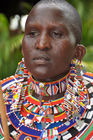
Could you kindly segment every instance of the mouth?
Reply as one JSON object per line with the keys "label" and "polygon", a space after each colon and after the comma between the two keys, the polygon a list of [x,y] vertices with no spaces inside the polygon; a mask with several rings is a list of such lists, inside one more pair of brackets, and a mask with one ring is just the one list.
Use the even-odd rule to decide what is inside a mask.
{"label": "mouth", "polygon": [[41,65],[47,64],[50,60],[48,57],[40,56],[41,57],[37,57],[33,58],[33,60],[36,64]]}

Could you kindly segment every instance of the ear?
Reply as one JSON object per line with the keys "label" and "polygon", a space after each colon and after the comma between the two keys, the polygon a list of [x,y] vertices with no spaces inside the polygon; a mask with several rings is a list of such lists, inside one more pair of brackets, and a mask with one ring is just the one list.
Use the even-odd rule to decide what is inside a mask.
{"label": "ear", "polygon": [[75,54],[75,58],[79,59],[81,61],[86,53],[86,49],[84,45],[80,44],[77,44]]}

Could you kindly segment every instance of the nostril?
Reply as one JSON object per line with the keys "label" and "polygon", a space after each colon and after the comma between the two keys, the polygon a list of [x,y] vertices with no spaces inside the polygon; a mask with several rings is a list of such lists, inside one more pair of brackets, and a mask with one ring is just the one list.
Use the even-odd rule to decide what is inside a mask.
{"label": "nostril", "polygon": [[47,47],[43,46],[45,47],[38,46],[37,48],[36,46],[36,49],[44,51],[48,51],[49,49],[49,47],[45,46]]}
{"label": "nostril", "polygon": [[41,40],[37,42],[36,45],[36,49],[38,49],[48,51],[51,47],[49,41],[50,40]]}
{"label": "nostril", "polygon": [[46,47],[42,50],[47,51],[50,49],[47,47]]}

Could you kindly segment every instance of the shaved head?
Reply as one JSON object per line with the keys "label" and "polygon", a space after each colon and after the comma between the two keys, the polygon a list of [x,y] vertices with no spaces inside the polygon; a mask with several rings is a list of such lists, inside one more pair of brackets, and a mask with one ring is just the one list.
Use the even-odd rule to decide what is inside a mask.
{"label": "shaved head", "polygon": [[34,8],[40,7],[39,8],[45,7],[48,8],[46,7],[53,8],[53,7],[57,8],[62,11],[63,17],[64,15],[65,22],[67,25],[70,31],[71,32],[72,32],[75,38],[76,45],[77,43],[78,45],[81,41],[82,35],[82,23],[79,15],[76,9],[70,4],[66,1],[64,0],[42,0],[40,1],[35,5],[31,11],[32,12]]}

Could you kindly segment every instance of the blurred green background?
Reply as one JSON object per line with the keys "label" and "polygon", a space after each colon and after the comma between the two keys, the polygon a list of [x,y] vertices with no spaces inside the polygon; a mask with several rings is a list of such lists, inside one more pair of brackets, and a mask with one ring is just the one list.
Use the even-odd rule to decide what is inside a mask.
{"label": "blurred green background", "polygon": [[[25,32],[21,29],[20,22],[21,17],[19,20],[19,23],[17,29],[10,29],[11,20],[11,16],[7,16],[7,14],[6,14],[2,11],[0,14],[0,79],[6,78],[7,77],[15,73],[15,71],[17,67],[18,62],[22,59],[21,46],[22,40],[24,33]],[[83,62],[85,65],[87,69],[87,71],[92,72],[93,72],[93,0],[73,0],[66,0],[70,3],[76,7],[76,8],[79,13],[82,20],[83,27],[82,42],[80,42],[86,46],[86,48],[87,52],[85,58],[84,56]],[[23,15],[29,14],[28,13],[33,5],[34,5],[32,0],[32,3],[24,1],[21,1],[21,8],[17,4],[16,7],[18,6],[18,8],[16,9],[20,8],[21,10],[21,14],[17,12],[19,11],[18,10],[14,9],[15,10],[14,15],[15,17],[15,14],[19,14],[20,17]],[[13,15],[12,16],[13,18]]]}

